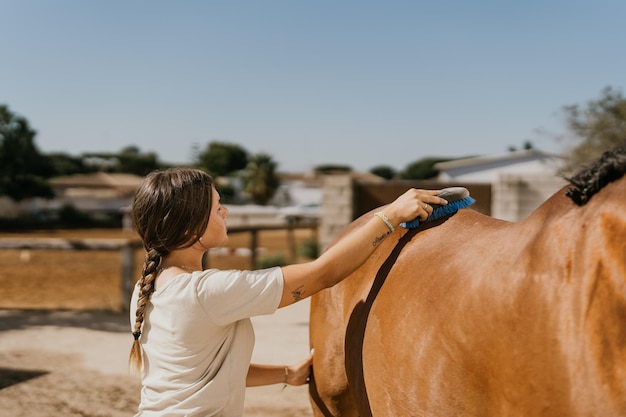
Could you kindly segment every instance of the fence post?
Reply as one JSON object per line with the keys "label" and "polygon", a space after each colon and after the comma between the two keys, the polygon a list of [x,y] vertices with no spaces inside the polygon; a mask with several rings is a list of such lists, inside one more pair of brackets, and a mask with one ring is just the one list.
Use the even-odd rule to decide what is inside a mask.
{"label": "fence post", "polygon": [[251,270],[254,270],[256,267],[257,254],[258,236],[258,230],[255,228],[251,230],[251,236],[250,247],[251,253],[250,257],[251,263]]}
{"label": "fence post", "polygon": [[120,307],[122,311],[128,311],[133,288],[134,260],[134,246],[130,240],[121,246],[121,292]]}
{"label": "fence post", "polygon": [[289,254],[289,260],[291,263],[295,263],[296,259],[296,245],[294,231],[294,223],[290,221],[287,226],[287,238]]}

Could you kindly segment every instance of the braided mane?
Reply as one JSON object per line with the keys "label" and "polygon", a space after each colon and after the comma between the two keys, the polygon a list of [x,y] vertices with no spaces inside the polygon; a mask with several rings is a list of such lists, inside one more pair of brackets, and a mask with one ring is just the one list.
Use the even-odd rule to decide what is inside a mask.
{"label": "braided mane", "polygon": [[606,185],[623,177],[626,172],[626,147],[620,146],[610,151],[606,151],[598,160],[589,167],[584,169],[568,179],[572,186],[567,190],[566,195],[572,199],[577,205],[581,206],[585,204],[598,192]]}

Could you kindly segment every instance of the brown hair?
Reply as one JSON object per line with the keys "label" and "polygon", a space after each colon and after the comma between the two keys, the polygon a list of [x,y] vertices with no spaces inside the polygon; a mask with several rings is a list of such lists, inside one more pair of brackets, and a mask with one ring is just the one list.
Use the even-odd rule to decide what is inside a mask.
{"label": "brown hair", "polygon": [[208,223],[212,202],[213,179],[202,170],[187,168],[173,168],[151,172],[144,180],[135,194],[132,209],[132,215],[134,226],[142,240],[146,254],[141,277],[138,282],[139,292],[135,322],[132,333],[135,339],[130,352],[129,365],[138,372],[142,366],[142,354],[139,340],[146,306],[155,288],[154,284],[163,258],[174,250],[192,246],[204,233]]}

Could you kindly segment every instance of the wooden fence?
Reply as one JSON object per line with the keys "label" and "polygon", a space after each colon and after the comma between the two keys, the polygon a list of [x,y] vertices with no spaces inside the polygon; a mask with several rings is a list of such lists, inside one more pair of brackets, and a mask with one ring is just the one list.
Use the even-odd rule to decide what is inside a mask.
{"label": "wooden fence", "polygon": [[228,234],[243,233],[251,233],[250,246],[250,263],[254,266],[256,262],[259,232],[275,230],[286,230],[289,250],[289,259],[291,263],[296,260],[296,244],[294,232],[297,229],[310,229],[314,234],[313,238],[317,243],[318,239],[317,231],[319,223],[314,220],[303,220],[296,222],[290,222],[286,224],[276,225],[230,227],[228,229]]}
{"label": "wooden fence", "polygon": [[35,250],[60,250],[83,251],[121,251],[120,272],[120,307],[122,311],[128,310],[128,304],[132,291],[132,287],[135,280],[133,276],[135,265],[134,256],[135,250],[141,248],[142,244],[139,240],[125,239],[76,239],[54,238],[2,238],[0,241],[0,249]]}
{"label": "wooden fence", "polygon": [[[122,311],[128,310],[129,302],[136,278],[135,273],[135,251],[142,248],[141,242],[136,239],[76,239],[54,238],[0,238],[0,249],[29,250],[59,250],[82,251],[121,251],[120,272],[120,293],[119,306]],[[286,230],[291,261],[295,260],[296,254],[296,246],[294,233],[295,229],[311,229],[317,242],[318,222],[308,222],[291,223],[284,225],[247,226],[229,228],[228,234],[243,233],[250,233],[250,263],[253,267],[256,263],[259,233],[270,230]],[[205,256],[205,268],[209,258]]]}

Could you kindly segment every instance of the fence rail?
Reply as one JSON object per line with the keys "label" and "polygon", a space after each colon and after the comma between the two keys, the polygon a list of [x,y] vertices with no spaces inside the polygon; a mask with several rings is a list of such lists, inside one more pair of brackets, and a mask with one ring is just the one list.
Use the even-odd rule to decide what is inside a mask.
{"label": "fence rail", "polygon": [[[120,309],[126,312],[136,277],[134,276],[135,266],[135,251],[143,246],[138,239],[76,239],[54,238],[0,238],[0,250],[6,249],[21,250],[58,250],[95,251],[121,251],[120,272]],[[295,238],[293,232],[297,229],[310,229],[317,235],[318,222],[309,221],[283,225],[247,226],[229,228],[228,233],[251,233],[250,248],[251,266],[255,265],[256,261],[258,242],[258,234],[263,231],[278,230],[286,230],[292,260],[295,259]]]}
{"label": "fence rail", "polygon": [[315,220],[302,220],[297,222],[290,222],[286,224],[278,225],[266,225],[233,227],[228,229],[228,234],[241,233],[251,233],[250,248],[250,254],[251,258],[250,263],[253,267],[256,263],[256,261],[258,242],[258,234],[263,231],[280,230],[287,230],[287,235],[288,245],[290,252],[290,257],[291,261],[294,261],[296,257],[296,246],[294,232],[297,229],[311,229],[315,236],[314,239],[317,243],[318,239],[317,233],[318,231],[319,222]]}

